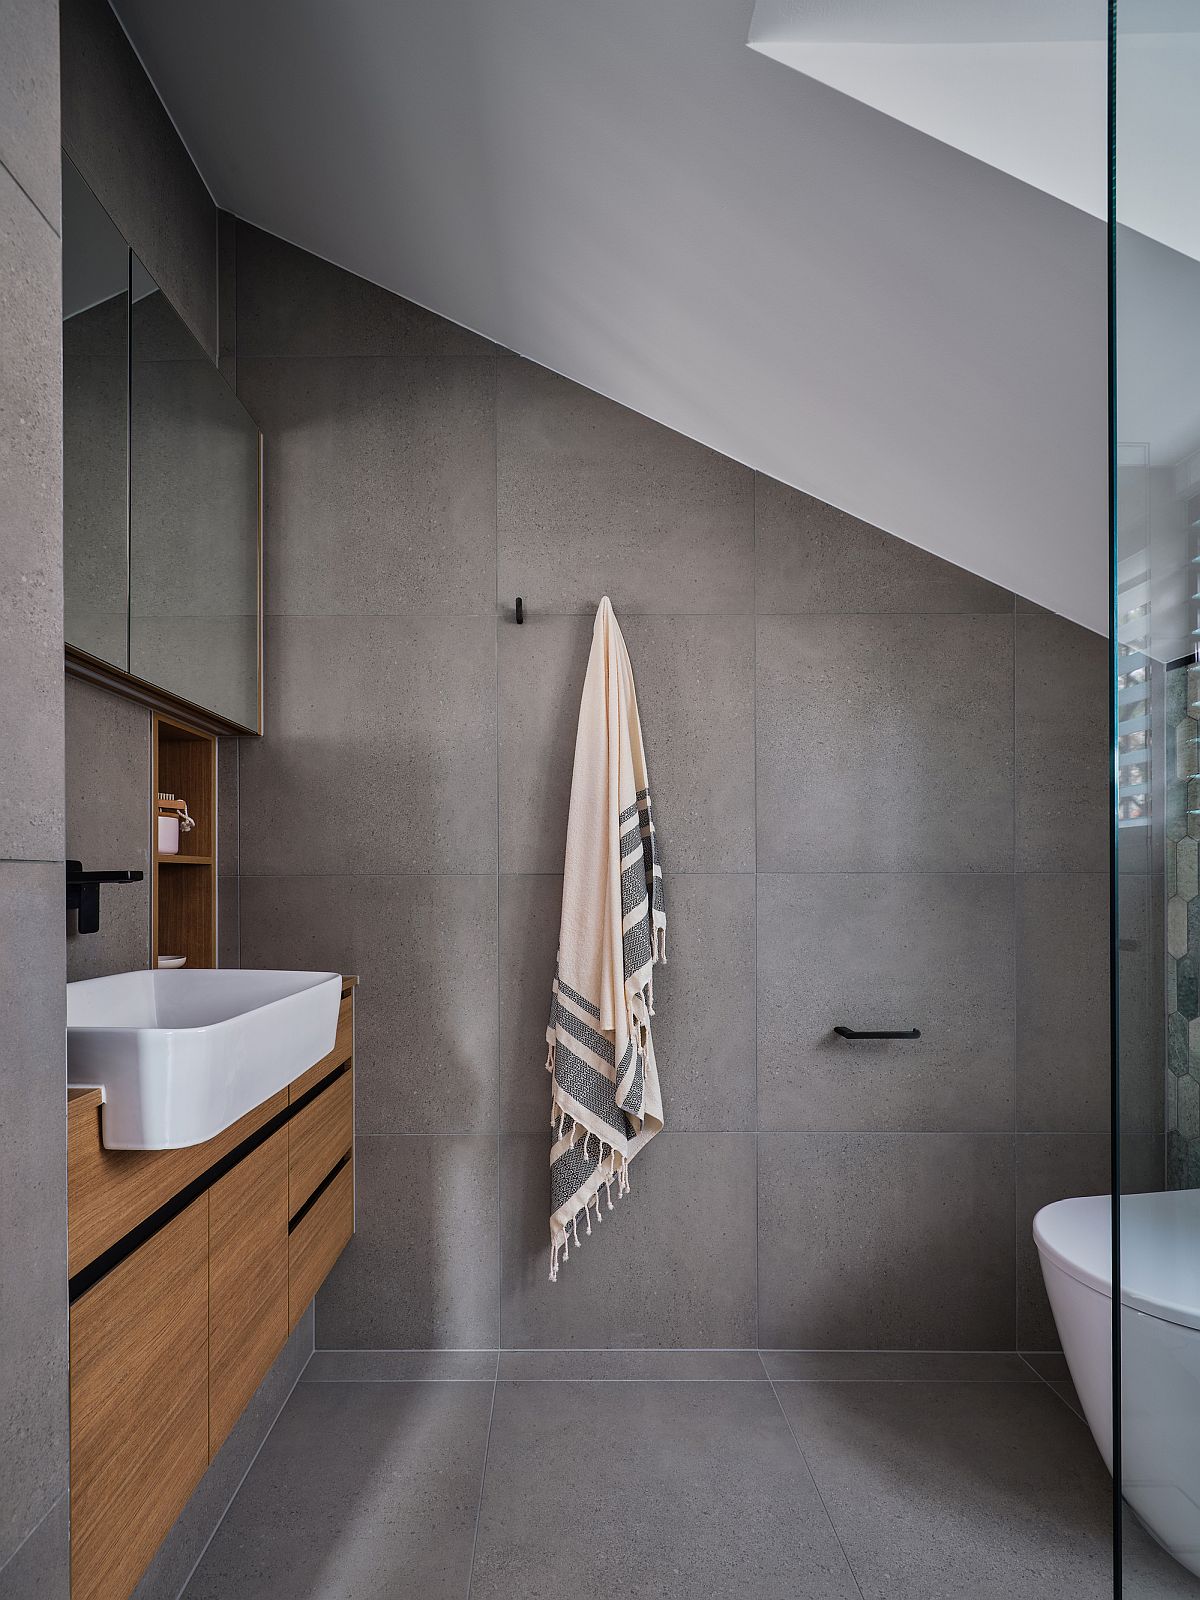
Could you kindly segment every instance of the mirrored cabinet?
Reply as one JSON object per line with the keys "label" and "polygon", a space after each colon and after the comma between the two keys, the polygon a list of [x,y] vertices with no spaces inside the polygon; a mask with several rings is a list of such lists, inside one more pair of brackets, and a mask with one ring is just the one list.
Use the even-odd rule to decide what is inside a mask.
{"label": "mirrored cabinet", "polygon": [[262,446],[260,430],[69,160],[63,156],[64,607],[68,668],[158,706],[200,712],[217,731],[261,731],[262,625]]}

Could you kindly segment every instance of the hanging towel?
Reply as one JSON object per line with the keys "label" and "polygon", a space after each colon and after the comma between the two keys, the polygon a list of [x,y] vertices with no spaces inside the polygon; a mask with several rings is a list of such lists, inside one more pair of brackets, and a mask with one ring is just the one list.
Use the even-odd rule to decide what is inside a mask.
{"label": "hanging towel", "polygon": [[547,1070],[552,1074],[550,1235],[552,1281],[556,1281],[560,1256],[567,1260],[571,1241],[578,1245],[580,1214],[591,1233],[593,1203],[599,1223],[602,1198],[612,1210],[611,1188],[628,1193],[630,1161],[664,1125],[651,1031],[653,966],[665,958],[666,913],[648,778],[630,660],[607,595],[597,610],[578,723],[568,827],[558,957],[549,1025]]}

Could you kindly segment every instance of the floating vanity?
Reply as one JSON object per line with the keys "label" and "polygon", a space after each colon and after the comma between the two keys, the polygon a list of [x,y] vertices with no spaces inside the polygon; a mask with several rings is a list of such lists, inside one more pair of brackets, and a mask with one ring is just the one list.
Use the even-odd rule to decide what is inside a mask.
{"label": "floating vanity", "polygon": [[[68,1255],[70,1281],[71,1535],[73,1600],[125,1600],[349,1239],[354,1229],[353,979],[321,973],[135,973],[69,986]],[[163,982],[188,976],[190,988]]]}

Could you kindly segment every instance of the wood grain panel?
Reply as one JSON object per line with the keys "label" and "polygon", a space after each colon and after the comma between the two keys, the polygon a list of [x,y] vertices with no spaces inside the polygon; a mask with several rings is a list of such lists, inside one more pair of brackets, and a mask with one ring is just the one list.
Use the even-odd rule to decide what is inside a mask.
{"label": "wood grain panel", "polygon": [[348,1070],[298,1114],[290,1124],[288,1215],[293,1216],[343,1156],[351,1151],[353,1144],[353,1073]]}
{"label": "wood grain panel", "polygon": [[68,1269],[72,1276],[184,1188],[269,1119],[287,1108],[288,1097],[286,1088],[204,1144],[173,1151],[107,1151],[101,1143],[100,1110],[85,1097],[68,1101]]}
{"label": "wood grain panel", "polygon": [[351,1058],[353,1051],[353,996],[344,991],[340,1006],[335,1042],[331,1051],[312,1067],[291,1083],[289,1093],[291,1102],[297,1100],[335,1068]]}
{"label": "wood grain panel", "polygon": [[341,1171],[291,1233],[289,1277],[290,1326],[294,1327],[352,1235],[354,1228],[354,1203],[353,1160]]}
{"label": "wood grain panel", "polygon": [[70,1313],[70,1400],[72,1600],[126,1600],[208,1464],[208,1242],[209,1198],[206,1193],[78,1300]]}
{"label": "wood grain panel", "polygon": [[210,1191],[210,1242],[209,1363],[210,1384],[209,1449],[214,1456],[287,1339],[288,1329],[288,1172],[289,1126],[284,1126],[222,1178]]}

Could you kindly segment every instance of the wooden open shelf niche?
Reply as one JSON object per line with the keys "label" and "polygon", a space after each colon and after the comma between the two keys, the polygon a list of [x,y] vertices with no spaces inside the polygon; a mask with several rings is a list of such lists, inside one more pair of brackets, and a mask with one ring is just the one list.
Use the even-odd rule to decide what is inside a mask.
{"label": "wooden open shelf niche", "polygon": [[[157,967],[160,955],[187,957],[187,968],[216,966],[217,883],[216,879],[217,737],[164,714],[156,713],[153,719],[152,803],[152,966]],[[190,832],[180,835],[180,854],[160,857],[158,849],[157,798],[162,791],[184,799],[197,826]]]}

